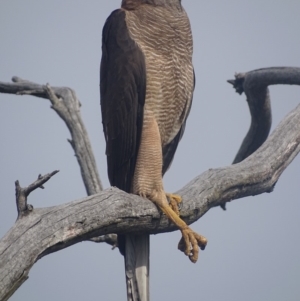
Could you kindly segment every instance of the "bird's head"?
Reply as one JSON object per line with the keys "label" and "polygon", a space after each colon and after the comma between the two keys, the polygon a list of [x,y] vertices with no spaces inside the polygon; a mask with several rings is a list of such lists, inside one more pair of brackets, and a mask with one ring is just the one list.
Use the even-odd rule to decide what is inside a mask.
{"label": "bird's head", "polygon": [[121,7],[128,10],[133,10],[137,8],[139,6],[143,4],[146,4],[156,6],[163,6],[181,9],[181,0],[122,0],[122,4]]}

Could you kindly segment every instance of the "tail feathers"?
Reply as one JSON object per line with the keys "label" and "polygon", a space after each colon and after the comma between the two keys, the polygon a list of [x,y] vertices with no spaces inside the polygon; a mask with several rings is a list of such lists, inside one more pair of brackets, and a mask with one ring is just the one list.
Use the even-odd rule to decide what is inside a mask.
{"label": "tail feathers", "polygon": [[149,292],[149,258],[150,252],[149,248],[150,244],[150,237],[147,233],[142,235],[126,235],[125,240],[125,268],[127,291],[127,301],[150,301]]}

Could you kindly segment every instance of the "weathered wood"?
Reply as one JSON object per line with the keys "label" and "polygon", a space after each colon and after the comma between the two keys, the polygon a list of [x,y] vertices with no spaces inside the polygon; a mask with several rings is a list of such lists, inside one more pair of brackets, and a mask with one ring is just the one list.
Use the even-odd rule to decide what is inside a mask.
{"label": "weathered wood", "polygon": [[[50,208],[31,209],[25,216],[17,220],[15,224],[0,241],[0,300],[7,300],[27,278],[30,269],[36,261],[49,254],[85,240],[99,241],[114,240],[116,236],[107,234],[114,233],[147,232],[154,234],[176,230],[175,226],[171,224],[165,216],[161,214],[151,202],[134,195],[127,194],[115,188],[110,188],[97,194],[101,190],[101,186],[90,145],[79,112],[79,103],[73,91],[68,88],[53,88],[14,78],[14,84],[0,83],[0,93],[28,94],[50,99],[55,110],[66,123],[72,135],[72,144],[78,159],[88,194],[95,194],[86,198]],[[180,215],[189,225],[197,220],[211,208],[242,197],[272,191],[281,174],[300,151],[300,105],[289,114],[278,126],[264,144],[271,121],[269,98],[267,90],[267,85],[280,83],[287,84],[300,84],[300,68],[268,68],[237,75],[235,80],[230,81],[240,93],[245,91],[249,105],[253,123],[235,159],[234,165],[222,168],[208,170],[194,179],[178,192],[183,198],[183,204]],[[85,143],[88,143],[88,148],[85,154]],[[100,239],[92,239],[101,235],[105,235]],[[256,110],[256,104],[262,110]]]}
{"label": "weathered wood", "polygon": [[[32,266],[37,260],[48,254],[65,248],[83,240],[88,240],[94,236],[112,233],[126,233],[140,231],[154,234],[176,230],[166,217],[160,213],[152,203],[135,195],[131,195],[114,188],[110,188],[98,194],[86,198],[50,208],[35,209],[25,218],[19,219],[0,242],[0,300],[5,300],[25,281]],[[281,174],[300,150],[300,104],[279,125],[263,146],[255,153],[240,163],[228,167],[209,170],[197,177],[177,192],[183,197],[182,217],[189,225],[197,220],[211,208],[226,202],[243,197],[272,191]]]}
{"label": "weathered wood", "polygon": [[80,167],[82,177],[88,196],[102,191],[102,187],[90,141],[84,124],[81,117],[80,110],[81,105],[74,90],[66,87],[51,87],[49,84],[45,85],[40,85],[14,76],[12,79],[13,83],[8,83],[0,82],[0,92],[5,93],[21,95],[29,95],[49,99],[52,105],[51,108],[63,119],[69,130],[71,135],[72,140],[68,140],[73,148]]}
{"label": "weathered wood", "polygon": [[33,210],[33,206],[27,203],[27,199],[30,193],[36,189],[39,188],[45,189],[44,188],[43,184],[47,182],[54,175],[60,171],[56,170],[51,173],[47,174],[43,176],[39,175],[37,180],[33,183],[27,187],[23,188],[20,185],[18,179],[15,183],[15,186],[16,202],[18,214],[18,219],[24,216],[26,216],[29,212]]}
{"label": "weathered wood", "polygon": [[272,122],[270,98],[268,86],[278,84],[300,85],[300,68],[292,67],[275,67],[271,68],[264,68],[255,70],[245,73],[240,73],[235,75],[235,80],[228,80],[235,88],[237,93],[241,94],[245,92],[251,116],[251,123],[250,128],[233,162],[233,164],[240,162],[246,158],[260,147],[268,137]]}

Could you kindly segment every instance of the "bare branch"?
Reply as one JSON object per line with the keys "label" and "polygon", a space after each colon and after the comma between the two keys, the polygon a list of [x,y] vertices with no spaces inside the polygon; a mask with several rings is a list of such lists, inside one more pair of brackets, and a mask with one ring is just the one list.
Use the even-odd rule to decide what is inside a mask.
{"label": "bare branch", "polygon": [[90,238],[92,239],[88,240],[96,243],[100,243],[104,242],[109,244],[112,245],[112,250],[116,248],[118,245],[117,234],[106,234],[108,235],[103,235],[98,237]]}
{"label": "bare branch", "polygon": [[38,188],[44,188],[43,185],[45,183],[49,180],[50,180],[52,176],[53,176],[60,171],[58,170],[56,170],[52,172],[43,176],[41,175],[39,175],[37,180],[33,183],[31,184],[26,188],[23,189],[26,191],[26,196],[27,196],[34,190]]}
{"label": "bare branch", "polygon": [[[49,99],[52,105],[52,107],[64,121],[70,131],[72,139],[67,139],[74,151],[79,164],[83,181],[88,195],[92,195],[98,193],[103,189],[97,168],[90,141],[80,114],[80,107],[81,105],[75,93],[72,89],[64,87],[52,87],[48,84],[43,86],[15,76],[11,79],[14,84],[8,83],[0,82],[0,92],[5,93],[9,93],[19,95],[29,95]],[[98,240],[105,241],[105,237],[99,237]],[[110,239],[106,243],[111,244]]]}
{"label": "bare branch", "polygon": [[24,188],[21,187],[18,180],[15,182],[16,200],[17,207],[18,213],[18,219],[28,214],[28,212],[32,211],[33,210],[33,206],[27,203],[27,198],[31,192],[38,188],[40,188],[44,189],[43,184],[47,182],[54,175],[60,171],[56,170],[51,173],[47,174],[43,176],[39,175],[38,178],[35,182]]}
{"label": "bare branch", "polygon": [[[29,208],[25,200],[22,207],[32,211],[24,218],[17,220],[15,224],[0,242],[0,300],[7,300],[28,277],[29,270],[36,261],[46,255],[62,249],[81,241],[107,242],[112,244],[116,242],[114,233],[127,233],[138,232],[157,233],[168,232],[176,230],[175,226],[150,202],[135,195],[131,195],[114,188],[110,188],[102,192],[84,199],[54,207],[38,209]],[[300,151],[300,106],[293,110],[279,125],[268,139],[262,144],[268,134],[271,120],[269,100],[267,85],[281,83],[300,84],[299,77],[299,68],[268,68],[254,71],[236,76],[236,80],[230,81],[240,93],[246,92],[252,118],[251,128],[245,139],[234,163],[241,162],[225,168],[213,169],[209,170],[197,177],[177,192],[183,199],[183,204],[180,215],[189,224],[195,222],[212,207],[223,205],[229,201],[251,195],[272,191],[281,174]],[[77,134],[87,135],[83,130],[78,119],[79,103],[74,92],[67,88],[52,88],[48,85],[42,86],[14,77],[15,84],[0,83],[0,92],[29,94],[50,99],[53,108],[65,121],[70,130],[72,137],[71,143],[77,155],[78,147]],[[99,190],[93,183],[88,193]],[[256,81],[256,76],[262,76],[260,83]],[[261,117],[255,121],[256,113]],[[80,166],[83,171],[82,162],[78,159]],[[260,118],[268,120],[261,123]],[[21,189],[18,183],[16,183],[17,189]],[[89,181],[83,173],[83,178]],[[91,172],[87,167],[86,172]],[[255,133],[259,136],[258,140]]]}
{"label": "bare branch", "polygon": [[239,73],[235,75],[235,80],[228,80],[229,83],[233,85],[237,93],[241,94],[245,92],[251,115],[251,126],[233,162],[233,164],[240,162],[257,150],[264,142],[268,137],[272,122],[270,98],[268,86],[271,85],[283,84],[296,85],[300,85],[300,68],[292,67],[274,67],[270,68],[266,68],[254,70],[246,73]]}
{"label": "bare branch", "polygon": [[72,139],[70,143],[73,148],[80,167],[82,178],[88,195],[98,193],[102,190],[102,186],[99,175],[97,170],[96,163],[92,150],[91,144],[85,127],[81,117],[80,110],[81,105],[75,93],[72,89],[65,87],[52,87],[48,84],[44,86],[22,79],[18,77],[13,77],[12,79],[13,83],[8,83],[0,82],[0,93],[7,93],[21,95],[32,95],[38,97],[49,99],[51,101],[52,107],[56,112],[65,122],[70,132]]}
{"label": "bare branch", "polygon": [[[157,233],[168,232],[176,230],[175,226],[163,215],[157,209],[153,203],[135,195],[128,194],[115,188],[110,188],[96,195],[51,208],[34,209],[26,218],[19,219],[0,242],[0,300],[7,300],[18,287],[27,279],[30,268],[39,259],[46,255],[85,240],[89,240],[94,237],[111,233],[121,233],[140,232]],[[289,164],[300,151],[300,104],[283,120],[268,139],[256,152],[240,163],[224,168],[212,169],[205,172],[190,182],[177,193],[183,197],[183,205],[180,213],[182,218],[189,224],[195,222],[211,208],[232,200],[248,196],[272,191],[281,174]]]}

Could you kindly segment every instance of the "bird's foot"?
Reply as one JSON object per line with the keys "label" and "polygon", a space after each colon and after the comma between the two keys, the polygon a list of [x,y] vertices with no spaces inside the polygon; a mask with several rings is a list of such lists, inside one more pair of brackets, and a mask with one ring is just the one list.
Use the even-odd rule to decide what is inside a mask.
{"label": "bird's foot", "polygon": [[204,250],[207,244],[207,240],[204,236],[200,235],[195,232],[190,228],[187,226],[183,229],[181,229],[182,235],[182,237],[178,244],[178,249],[185,253],[193,263],[196,263],[198,259],[199,249]]}
{"label": "bird's foot", "polygon": [[166,193],[166,196],[169,202],[169,205],[174,212],[179,216],[180,213],[179,212],[181,209],[181,205],[182,199],[179,195],[168,193]]}
{"label": "bird's foot", "polygon": [[182,233],[182,237],[178,245],[178,249],[185,253],[194,264],[197,261],[199,252],[199,246],[203,251],[207,243],[207,239],[193,231],[192,229],[188,227],[186,223],[179,217],[178,202],[176,199],[178,200],[182,198],[171,197],[173,204],[175,203],[178,211],[176,214],[176,210],[173,210],[167,199],[167,194],[163,191],[158,191],[152,194],[150,200],[154,202],[166,215],[169,219],[171,221],[180,229]]}

